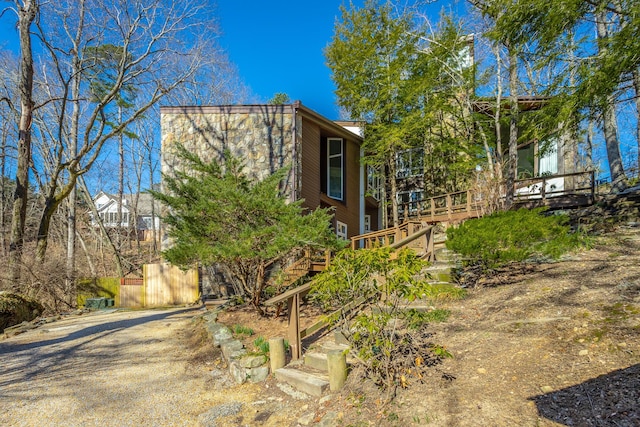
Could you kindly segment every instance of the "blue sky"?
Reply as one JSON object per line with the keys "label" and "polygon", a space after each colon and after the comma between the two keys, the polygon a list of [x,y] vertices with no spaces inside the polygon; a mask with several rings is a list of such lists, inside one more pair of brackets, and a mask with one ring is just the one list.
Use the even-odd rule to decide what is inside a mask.
{"label": "blue sky", "polygon": [[[325,62],[323,50],[331,40],[336,19],[340,17],[340,6],[345,0],[247,0],[240,2],[236,0],[218,0],[218,14],[221,29],[223,33],[220,43],[236,66],[243,81],[249,86],[260,101],[268,101],[275,93],[286,92],[292,100],[299,100],[308,107],[331,119],[339,119],[339,113],[334,94],[335,88],[330,77],[331,73]],[[444,6],[451,4],[452,0],[440,0],[428,6],[430,16],[436,17]],[[361,6],[365,0],[353,0],[354,5]]]}
{"label": "blue sky", "polygon": [[[339,113],[334,94],[335,88],[330,77],[330,69],[326,66],[323,51],[332,38],[334,25],[340,14],[340,6],[346,0],[218,0],[215,11],[222,35],[219,42],[237,68],[241,78],[252,91],[256,102],[266,102],[279,92],[287,93],[292,100],[299,100],[308,107],[331,119],[339,119]],[[0,20],[0,48],[8,47],[17,52],[17,32],[15,28],[15,15],[8,11]],[[464,0],[438,0],[426,6],[428,14],[435,19],[443,8],[453,4],[464,5]],[[366,0],[352,0],[356,6],[362,6]]]}

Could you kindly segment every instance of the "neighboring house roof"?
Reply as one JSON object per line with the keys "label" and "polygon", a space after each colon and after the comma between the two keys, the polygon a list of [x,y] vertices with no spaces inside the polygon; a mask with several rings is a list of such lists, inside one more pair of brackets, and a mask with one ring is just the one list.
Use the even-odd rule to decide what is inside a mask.
{"label": "neighboring house roof", "polygon": [[[152,195],[147,193],[141,193],[137,195],[137,202],[136,204],[136,194],[123,194],[123,210],[128,211],[133,208],[134,204],[136,205],[136,209],[138,216],[151,216],[154,211],[152,207],[153,201]],[[100,212],[103,211],[108,211],[110,207],[117,206],[119,197],[116,195],[101,191],[93,198],[94,204],[102,196],[108,198],[108,202],[96,209]],[[158,210],[156,204],[156,212]]]}

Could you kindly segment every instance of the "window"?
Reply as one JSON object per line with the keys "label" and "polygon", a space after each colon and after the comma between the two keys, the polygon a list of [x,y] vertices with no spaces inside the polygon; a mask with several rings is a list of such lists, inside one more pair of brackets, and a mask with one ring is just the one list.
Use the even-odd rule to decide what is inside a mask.
{"label": "window", "polygon": [[382,182],[380,168],[375,168],[371,166],[367,166],[367,194],[379,201],[381,200]]}
{"label": "window", "polygon": [[558,170],[558,148],[557,150],[558,143],[557,139],[552,139],[540,144],[540,150],[539,167],[538,172],[540,176],[545,176],[557,174]]}
{"label": "window", "polygon": [[336,221],[336,235],[340,238],[346,240],[348,239],[347,234],[347,224],[343,223],[339,221]]}
{"label": "window", "polygon": [[344,163],[343,140],[339,138],[328,138],[327,143],[328,147],[327,148],[327,193],[329,197],[339,200],[343,200],[344,176]]}
{"label": "window", "polygon": [[424,166],[424,152],[422,148],[401,151],[396,153],[396,178],[404,178],[423,174]]}
{"label": "window", "polygon": [[371,232],[371,215],[364,215],[364,233],[368,233]]}
{"label": "window", "polygon": [[402,192],[397,193],[397,197],[398,209],[400,215],[404,215],[406,207],[409,211],[409,215],[417,214],[419,210],[423,210],[425,207],[419,202],[423,201],[424,197],[424,190],[415,190]]}

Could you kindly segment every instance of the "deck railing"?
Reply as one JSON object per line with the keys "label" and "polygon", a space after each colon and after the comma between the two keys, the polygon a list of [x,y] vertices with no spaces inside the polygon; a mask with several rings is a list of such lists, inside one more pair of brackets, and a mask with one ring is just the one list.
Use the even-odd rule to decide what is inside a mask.
{"label": "deck railing", "polygon": [[433,197],[426,199],[406,202],[398,204],[398,212],[406,221],[410,219],[415,219],[432,223],[447,221],[457,221],[480,216],[482,205],[482,199],[480,195],[470,190],[466,190]]}
{"label": "deck railing", "polygon": [[566,197],[564,198],[577,197],[586,198],[585,203],[589,204],[593,203],[595,195],[595,181],[594,171],[544,176],[517,180],[516,179],[515,186],[514,202],[518,203],[539,202],[546,204],[548,199]]}

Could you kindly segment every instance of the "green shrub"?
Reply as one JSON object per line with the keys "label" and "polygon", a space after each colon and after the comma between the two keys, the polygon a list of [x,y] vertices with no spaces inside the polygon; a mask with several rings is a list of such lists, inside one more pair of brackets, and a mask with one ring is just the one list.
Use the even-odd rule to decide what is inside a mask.
{"label": "green shrub", "polygon": [[337,254],[329,267],[315,278],[309,297],[322,305],[325,310],[334,310],[343,308],[352,302],[364,297],[369,303],[368,308],[359,310],[353,319],[350,313],[340,310],[328,319],[331,325],[338,327],[349,341],[353,350],[363,365],[366,376],[385,389],[392,390],[398,387],[407,387],[414,382],[422,382],[427,378],[426,370],[440,362],[445,354],[435,350],[442,348],[431,341],[432,334],[423,326],[429,321],[445,320],[449,313],[445,310],[434,310],[428,313],[422,313],[410,309],[409,304],[417,299],[432,301],[461,298],[465,292],[451,285],[430,284],[424,277],[424,268],[429,264],[421,259],[412,250],[406,249],[394,252],[388,247],[366,250],[344,250]]}
{"label": "green shrub", "polygon": [[458,227],[447,229],[447,248],[461,254],[464,258],[464,265],[481,266],[486,269],[496,268],[512,262],[521,262],[528,259],[541,257],[556,259],[563,254],[588,244],[588,239],[583,233],[571,233],[567,215],[543,215],[545,208],[531,210],[525,209],[514,211],[498,212],[480,219],[467,221]]}

